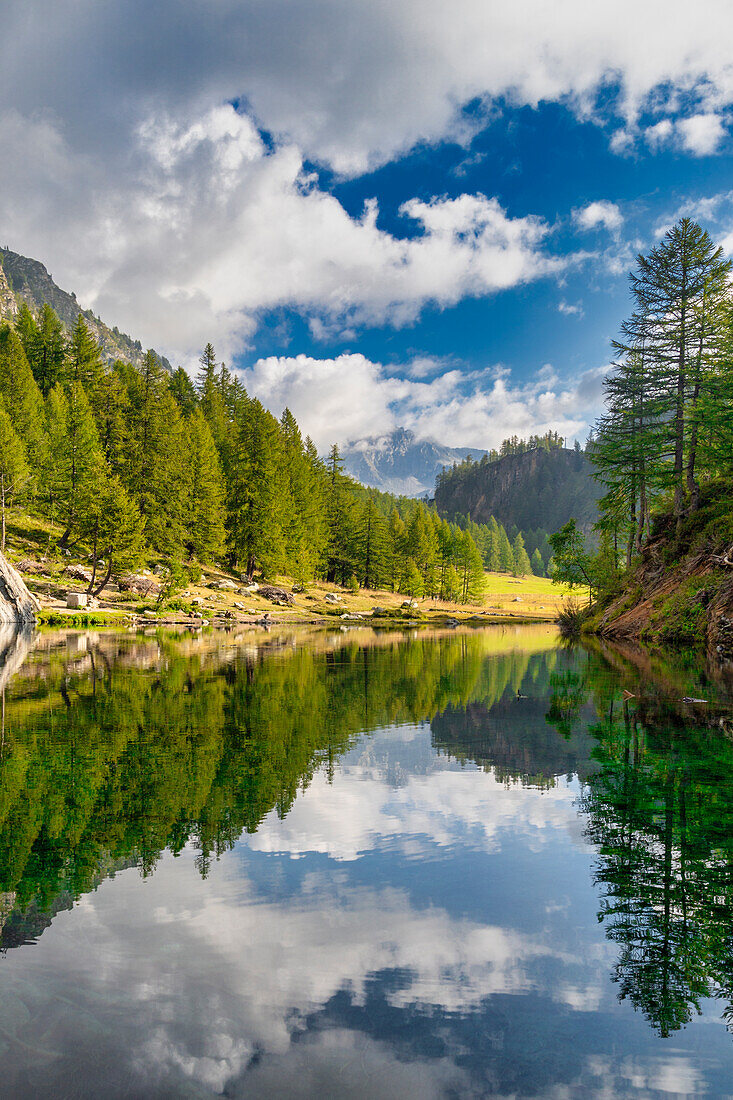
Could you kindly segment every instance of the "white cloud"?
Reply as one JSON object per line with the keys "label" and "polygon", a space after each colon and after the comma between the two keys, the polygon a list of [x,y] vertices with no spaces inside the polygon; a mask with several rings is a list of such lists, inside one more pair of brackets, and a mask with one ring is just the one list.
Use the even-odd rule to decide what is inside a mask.
{"label": "white cloud", "polygon": [[590,203],[583,207],[573,211],[573,217],[576,224],[583,230],[589,230],[601,226],[610,231],[614,232],[621,228],[624,219],[617,204],[607,200],[598,200]]}
{"label": "white cloud", "polygon": [[521,436],[553,429],[568,437],[579,435],[596,417],[602,404],[602,383],[607,367],[589,371],[573,382],[563,384],[543,367],[531,382],[521,385],[513,384],[509,372],[500,368],[477,371],[448,370],[435,378],[406,377],[357,353],[328,359],[317,359],[303,355],[261,359],[241,375],[246,387],[277,415],[288,405],[304,431],[310,434],[321,449],[365,436],[379,435],[401,425],[414,431],[418,438],[433,438],[447,445],[491,448],[513,433]]}
{"label": "white cloud", "polygon": [[558,311],[565,315],[583,318],[584,312],[581,303],[569,303],[563,299],[558,303]]}
{"label": "white cloud", "polygon": [[659,149],[671,141],[674,133],[674,124],[670,119],[665,118],[653,125],[646,128],[644,132],[644,136],[652,149]]}
{"label": "white cloud", "polygon": [[682,96],[698,101],[706,111],[718,110],[733,100],[733,70],[729,47],[733,18],[728,0],[701,0],[693,20],[684,0],[641,4],[633,0],[617,0],[610,19],[607,8],[576,0],[549,7],[543,0],[520,0],[508,6],[496,0],[400,0],[376,4],[371,0],[274,0],[269,4],[212,4],[203,0],[160,0],[155,4],[97,4],[92,0],[37,0],[30,8],[20,0],[6,2],[0,56],[0,102],[13,103],[27,118],[49,107],[82,148],[94,143],[113,150],[129,121],[147,114],[151,104],[184,117],[226,99],[246,101],[267,129],[343,172],[358,172],[394,157],[417,142],[469,136],[473,128],[461,118],[461,106],[471,100],[535,105],[542,100],[569,102],[584,118],[595,119],[595,93],[616,81],[620,87],[620,114],[631,123],[646,104],[676,106]]}
{"label": "white cloud", "polygon": [[[733,102],[733,68],[728,47],[733,18],[729,0],[707,0],[693,22],[682,0],[669,0],[661,19],[657,5],[618,0],[612,20],[604,7],[577,0],[550,7],[541,0],[523,0],[508,6],[495,0],[395,0],[389,4],[363,0],[275,0],[271,3],[212,4],[209,0],[167,0],[129,5],[88,0],[10,0],[4,6],[0,53],[0,227],[8,244],[47,262],[54,275],[106,318],[172,354],[186,355],[212,335],[230,354],[252,335],[260,311],[283,303],[302,310],[321,334],[369,323],[408,324],[427,301],[443,305],[521,283],[558,268],[542,249],[547,227],[533,217],[510,218],[492,198],[470,194],[454,200],[410,200],[402,210],[419,234],[404,241],[378,228],[372,211],[357,219],[307,177],[304,160],[323,162],[341,173],[356,174],[397,157],[420,142],[465,141],[504,105],[565,102],[590,122],[608,121],[594,97],[615,80],[621,88],[612,148],[629,151],[641,109],[688,113],[675,132],[686,151],[699,155],[717,148],[727,107]],[[484,104],[469,121],[462,112],[467,102]],[[271,136],[265,143],[250,118]],[[249,119],[226,104],[241,103]]]}
{"label": "white cloud", "polygon": [[[463,298],[495,292],[561,270],[568,261],[549,256],[544,247],[549,227],[537,217],[510,218],[495,199],[478,194],[405,203],[400,211],[411,236],[401,239],[379,228],[376,202],[369,203],[361,218],[351,217],[335,197],[319,189],[294,146],[266,147],[250,118],[222,105],[181,126],[163,114],[138,126],[133,169],[96,193],[95,175],[74,160],[57,132],[42,123],[23,132],[15,119],[5,129],[23,154],[1,165],[0,222],[14,229],[9,244],[21,239],[27,252],[42,257],[86,305],[146,342],[172,354],[193,355],[212,335],[228,355],[252,333],[260,311],[287,305],[304,311],[322,333],[361,324],[404,324],[413,322],[427,302],[447,306]],[[59,215],[49,236],[37,206],[43,193],[55,192]],[[26,201],[32,175],[35,201]]]}
{"label": "white cloud", "polygon": [[677,121],[677,129],[682,146],[687,151],[697,156],[702,156],[714,153],[718,148],[726,133],[726,127],[721,117],[713,113],[702,113]]}

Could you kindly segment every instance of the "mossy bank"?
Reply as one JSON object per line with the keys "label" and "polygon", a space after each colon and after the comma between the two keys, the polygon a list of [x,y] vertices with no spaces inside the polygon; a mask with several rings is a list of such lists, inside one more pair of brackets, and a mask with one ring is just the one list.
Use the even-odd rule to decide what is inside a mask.
{"label": "mossy bank", "polygon": [[657,516],[650,539],[637,563],[625,577],[621,590],[605,601],[584,624],[584,631],[615,639],[637,639],[647,643],[695,647],[725,659],[733,658],[733,484],[719,481],[702,488],[700,507],[678,523],[671,514]]}

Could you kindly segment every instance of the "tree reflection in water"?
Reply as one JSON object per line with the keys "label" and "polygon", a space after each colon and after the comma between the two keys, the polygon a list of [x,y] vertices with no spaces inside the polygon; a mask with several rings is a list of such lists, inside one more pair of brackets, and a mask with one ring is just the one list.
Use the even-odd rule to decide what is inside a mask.
{"label": "tree reflection in water", "polygon": [[[320,767],[330,776],[340,756],[363,732],[394,724],[430,722],[435,750],[490,770],[503,782],[549,787],[561,776],[579,775],[588,837],[598,850],[596,881],[602,901],[599,916],[620,952],[612,978],[663,1037],[688,1023],[704,996],[720,997],[728,1023],[733,1019],[733,748],[726,692],[680,664],[626,651],[564,651],[544,628],[515,645],[511,636],[484,631],[427,635],[328,634],[302,641],[291,635],[239,639],[88,635],[43,641],[20,666],[12,646],[4,648],[6,664],[16,674],[3,689],[3,732],[0,747],[0,922],[4,949],[35,940],[56,914],[117,870],[134,865],[148,876],[163,852],[194,845],[201,874],[246,831],[252,833],[273,809],[283,818]],[[705,696],[706,705],[683,700]]]}

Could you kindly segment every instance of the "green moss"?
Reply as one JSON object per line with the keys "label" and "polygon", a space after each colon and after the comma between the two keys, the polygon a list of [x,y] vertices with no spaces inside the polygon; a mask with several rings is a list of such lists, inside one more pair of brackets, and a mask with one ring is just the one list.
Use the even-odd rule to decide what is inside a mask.
{"label": "green moss", "polygon": [[681,584],[662,604],[659,609],[659,614],[651,625],[650,636],[657,637],[662,641],[678,644],[705,645],[708,621],[707,607],[714,598],[722,578],[709,574],[704,576],[692,577]]}

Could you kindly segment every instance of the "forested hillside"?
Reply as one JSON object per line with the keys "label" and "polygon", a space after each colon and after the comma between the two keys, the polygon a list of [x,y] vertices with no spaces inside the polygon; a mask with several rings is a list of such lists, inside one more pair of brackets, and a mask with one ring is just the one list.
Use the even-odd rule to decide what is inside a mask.
{"label": "forested hillside", "polygon": [[0,327],[0,500],[4,533],[6,514],[21,506],[53,521],[59,531],[58,548],[84,547],[92,561],[89,592],[100,592],[109,578],[153,558],[166,564],[172,574],[196,568],[198,562],[221,561],[247,577],[285,574],[302,583],[317,577],[356,587],[387,587],[412,595],[468,601],[480,595],[483,578],[482,556],[471,534],[443,520],[421,503],[378,500],[344,474],[336,446],[325,463],[286,409],[278,422],[216,358],[211,344],[204,351],[196,385],[181,368],[169,374],[153,351],[147,351],[139,368],[121,359],[107,365],[81,314],[68,334],[49,305],[35,315],[23,304],[12,326]]}
{"label": "forested hillside", "polygon": [[593,476],[593,468],[584,451],[577,447],[573,450],[563,447],[563,440],[553,433],[543,437],[533,437],[528,440],[507,439],[499,452],[494,451],[477,461],[468,459],[443,471],[438,476],[435,493],[435,503],[439,514],[450,519],[468,517],[476,523],[488,523],[491,516],[508,528],[515,527],[525,532],[535,529],[552,532],[574,517],[581,529],[589,532],[597,518],[597,499],[602,493]]}

